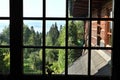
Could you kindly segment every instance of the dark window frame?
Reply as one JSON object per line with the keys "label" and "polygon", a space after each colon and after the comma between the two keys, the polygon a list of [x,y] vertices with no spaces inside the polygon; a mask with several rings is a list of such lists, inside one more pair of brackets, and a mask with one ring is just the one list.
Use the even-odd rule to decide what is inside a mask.
{"label": "dark window frame", "polygon": [[[76,79],[85,79],[85,80],[91,80],[94,79],[94,80],[109,80],[109,77],[105,77],[105,76],[92,76],[90,75],[90,59],[92,58],[90,57],[91,56],[91,49],[103,49],[104,50],[105,49],[111,49],[113,51],[113,53],[116,53],[116,54],[112,54],[112,59],[114,59],[112,60],[114,65],[113,68],[112,68],[113,70],[112,70],[113,71],[112,74],[115,73],[116,70],[115,67],[119,67],[114,63],[114,60],[115,60],[115,55],[118,55],[119,52],[120,52],[119,50],[119,45],[117,44],[117,41],[119,43],[120,42],[117,36],[117,32],[119,32],[119,30],[117,28],[114,28],[113,32],[114,31],[114,33],[113,33],[113,38],[115,39],[113,40],[113,47],[112,48],[101,48],[101,47],[97,48],[96,47],[91,47],[91,37],[89,37],[89,39],[90,41],[89,42],[90,47],[87,47],[85,48],[84,46],[83,49],[88,49],[89,52],[89,57],[88,57],[88,60],[89,62],[88,63],[89,68],[88,68],[88,76],[86,75],[85,77],[84,75],[69,75],[67,74],[68,70],[67,70],[67,67],[68,65],[67,65],[67,53],[68,53],[67,49],[72,49],[73,48],[74,49],[74,48],[78,48],[78,47],[68,47],[68,43],[67,43],[68,41],[67,40],[68,38],[67,38],[67,34],[66,34],[66,44],[65,44],[65,47],[47,47],[47,46],[45,46],[45,27],[43,27],[43,46],[42,47],[37,47],[37,48],[43,48],[43,75],[40,75],[38,74],[38,75],[25,75],[25,74],[23,74],[23,49],[25,46],[23,46],[23,19],[25,20],[43,20],[43,25],[47,25],[45,24],[46,20],[66,20],[66,33],[69,31],[67,29],[68,28],[68,20],[89,20],[90,21],[90,25],[91,25],[91,22],[92,20],[96,20],[96,18],[68,18],[68,15],[67,12],[68,12],[68,0],[66,1],[66,15],[67,17],[66,18],[47,18],[45,16],[46,11],[45,10],[46,7],[45,7],[46,4],[45,4],[46,0],[43,0],[43,18],[34,18],[34,17],[31,17],[31,18],[23,18],[23,0],[10,0],[10,17],[0,17],[0,20],[10,20],[10,46],[0,46],[0,48],[10,48],[10,74],[9,75],[2,75],[0,74],[0,77],[5,78],[5,79],[19,79],[19,78],[23,78],[23,79],[37,79],[37,78],[40,78],[45,80],[49,80],[49,79],[57,79],[58,80],[64,79],[67,80],[67,79],[73,79],[73,80],[76,80]],[[51,76],[45,75],[45,50],[46,48],[59,48],[59,49],[64,49],[65,48],[65,51],[66,51],[66,59],[65,59],[66,61],[65,60],[66,64],[65,64],[65,75],[51,75]],[[116,75],[114,75],[112,76],[112,80],[113,78],[117,79]],[[114,18],[113,19],[110,19],[115,22],[116,21],[116,23],[119,25],[118,23],[120,22],[117,23],[117,20],[114,20]],[[91,26],[90,26],[89,32],[90,32],[90,35],[89,36],[91,36]],[[103,18],[103,19],[97,19],[97,20],[108,20]],[[90,10],[89,12],[91,12],[91,4],[89,8],[90,8],[89,10]],[[34,46],[30,46],[30,48],[36,48]],[[90,2],[89,5],[92,2],[89,0]],[[91,17],[91,14],[90,14],[90,17]],[[16,61],[18,61],[17,63]],[[118,13],[115,13],[118,14]],[[117,16],[114,16],[117,17]]]}

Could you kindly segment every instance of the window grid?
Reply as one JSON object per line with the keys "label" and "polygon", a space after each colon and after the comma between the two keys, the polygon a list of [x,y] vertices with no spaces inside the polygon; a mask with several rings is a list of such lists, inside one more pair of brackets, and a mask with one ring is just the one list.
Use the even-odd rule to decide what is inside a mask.
{"label": "window grid", "polygon": [[[90,14],[90,17],[88,18],[68,18],[68,0],[66,0],[66,18],[47,18],[45,17],[46,9],[45,10],[46,6],[46,0],[43,0],[43,18],[40,17],[39,19],[39,17],[35,18],[29,17],[25,18],[27,17],[24,17],[18,21],[22,21],[21,22],[24,20],[43,20],[43,25],[45,26],[46,24],[46,20],[66,20],[66,42],[65,47],[53,47],[45,46],[46,39],[45,38],[45,32],[46,28],[44,27],[43,28],[43,46],[20,46],[22,45],[18,46],[22,49],[19,50],[22,50],[24,48],[42,48],[43,52],[43,75],[45,75],[45,51],[46,47],[48,49],[54,48],[59,49],[65,49],[65,54],[66,52],[65,57],[65,75],[68,75],[68,64],[67,60],[68,56],[67,57],[68,53],[68,49],[88,49],[88,55],[89,53],[88,60],[88,76],[90,76],[90,72],[91,60],[91,50],[96,49],[109,50],[113,50],[113,46],[109,48],[110,47],[91,47],[91,21],[94,20],[108,20],[108,19],[112,21],[113,21],[113,25],[114,23],[114,18],[92,18],[91,17],[92,14]],[[90,22],[89,27],[90,25],[89,34],[90,32],[89,39],[89,46],[87,47],[69,47],[68,44],[68,36],[67,38],[68,30],[68,21],[70,20],[89,20]],[[6,46],[8,45],[2,46],[0,46],[0,48],[11,48],[11,51],[13,55],[14,51],[12,51],[16,49],[17,48],[13,49],[12,48],[16,47],[13,45],[12,44],[14,41],[11,40],[11,45],[12,46]],[[0,17],[0,20],[10,20],[10,24],[14,23],[11,21],[15,21],[13,19],[15,18],[11,17],[13,18],[7,17]],[[90,4],[92,0],[89,0],[89,12],[91,13],[91,4]],[[11,66],[13,65],[15,61],[13,61],[15,56],[12,56],[11,61],[11,63],[12,61]],[[12,68],[14,67],[11,67],[11,72],[12,70],[11,74],[15,74],[13,69]],[[11,12],[11,15],[9,16],[11,16],[15,15],[12,13],[13,9],[9,12]],[[23,5],[22,2],[22,1],[23,0],[19,1],[21,6],[20,7]],[[12,33],[12,31],[14,31],[12,27],[10,30],[10,33]],[[21,16],[23,11],[22,9],[22,7],[20,11],[21,13],[20,12]],[[11,6],[12,4],[12,0],[11,0],[10,5]],[[18,71],[23,70],[23,65],[22,68]],[[114,7],[114,0],[113,1],[113,9]],[[21,31],[21,35],[22,33],[22,28],[20,29]],[[20,63],[24,61],[20,60]],[[19,42],[23,41],[21,40],[19,41],[17,42]],[[15,0],[13,2],[17,2]],[[21,55],[19,54],[20,55],[15,55],[17,56]],[[11,37],[12,34],[10,34]],[[24,53],[20,54],[23,55],[23,54]],[[114,17],[114,15],[112,16]],[[21,37],[20,39],[22,39]],[[21,72],[20,74],[22,74]],[[113,10],[114,12],[114,9]]]}
{"label": "window grid", "polygon": [[[0,20],[8,20],[9,22],[10,25],[10,15],[7,15],[6,16],[2,15],[2,17],[0,14]],[[10,52],[10,39],[9,40],[9,44],[4,45],[0,45],[0,49],[9,49]],[[10,74],[10,71],[6,71],[9,72],[4,74],[8,75]],[[8,9],[9,11],[8,10],[9,13],[8,14],[10,13],[10,8]],[[0,72],[0,77],[3,73]],[[10,6],[10,1],[9,4]],[[10,28],[10,26],[8,27]],[[10,29],[8,30],[10,31]],[[8,36],[10,37],[10,35]],[[1,1],[1,3],[2,3],[2,2]],[[0,5],[0,7],[1,7],[1,6]],[[8,26],[8,25],[7,24],[7,26]],[[0,54],[1,54],[1,53],[0,52]],[[12,53],[10,53],[10,54],[11,54]],[[0,58],[0,60],[1,60],[1,59]],[[0,65],[1,65],[1,64],[0,63]],[[3,64],[2,63],[2,65],[3,65]]]}
{"label": "window grid", "polygon": [[[43,59],[43,75],[45,75],[45,60],[46,62],[45,57],[46,56],[45,53],[46,53],[45,49],[54,49],[52,48],[57,49],[65,49],[65,75],[68,75],[68,49],[87,49],[88,51],[88,76],[91,76],[90,72],[91,74],[91,50],[97,49],[108,50],[112,50],[112,47],[91,47],[91,27],[92,29],[91,24],[92,26],[91,22],[94,20],[103,20],[107,21],[108,19],[108,18],[92,18],[92,13],[91,15],[92,11],[92,8],[91,10],[92,6],[92,0],[89,0],[88,9],[89,9],[88,13],[88,15],[89,13],[88,18],[68,18],[68,0],[66,0],[66,16],[65,18],[57,17],[46,17],[46,0],[43,0],[43,18],[39,17],[41,18],[37,17],[23,17],[24,20],[43,20],[43,24],[45,27],[43,27],[43,46],[22,46],[25,48],[42,48],[43,52],[43,57],[42,55]],[[89,46],[87,47],[74,47],[68,46],[68,21],[70,20],[88,20],[89,22],[89,44],[88,42]],[[46,20],[65,20],[66,22],[66,38],[65,42],[66,42],[64,47],[52,46],[47,46],[45,45],[46,41],[45,34],[46,32]],[[113,18],[109,18],[110,19],[108,20],[113,20]]]}
{"label": "window grid", "polygon": [[[84,18],[68,18],[68,0],[66,0],[66,16],[65,18],[59,17],[46,17],[46,0],[43,0],[43,17],[23,17],[23,20],[42,20],[43,22],[43,26],[42,25],[43,29],[43,46],[22,46],[25,48],[42,48],[43,52],[43,56],[42,54],[43,60],[43,71],[42,71],[43,73],[41,74],[45,75],[45,60],[46,62],[45,57],[45,53],[46,53],[45,49],[54,49],[52,48],[57,49],[65,49],[65,75],[68,75],[68,49],[87,49],[88,51],[88,76],[91,76],[91,50],[97,49],[108,50],[112,50],[112,47],[91,47],[91,27],[92,29],[91,24],[92,26],[91,22],[95,20],[103,20],[107,21],[108,19],[112,21],[115,19],[111,18],[92,18],[92,13],[91,15],[92,11],[92,0],[89,0],[88,9],[88,17]],[[82,21],[88,20],[89,24],[88,27],[89,25],[89,44],[88,42],[89,46],[87,47],[76,47],[68,46],[68,35],[67,37],[68,33],[68,21],[71,20],[84,20]],[[47,46],[45,45],[46,39],[45,35],[46,31],[46,22],[48,20],[65,20],[66,22],[66,33],[65,46],[61,47],[62,46]],[[44,25],[45,27],[43,27]]]}

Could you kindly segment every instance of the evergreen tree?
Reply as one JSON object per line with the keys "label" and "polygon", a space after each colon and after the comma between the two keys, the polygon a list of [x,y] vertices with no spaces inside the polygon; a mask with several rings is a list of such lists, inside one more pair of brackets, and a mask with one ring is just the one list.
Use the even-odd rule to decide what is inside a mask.
{"label": "evergreen tree", "polygon": [[1,34],[0,32],[0,44],[3,45],[9,45],[10,40],[10,36],[9,27],[6,27],[5,25],[5,27],[2,32]]}
{"label": "evergreen tree", "polygon": [[23,44],[25,45],[29,45],[28,41],[31,34],[31,32],[28,26],[27,25],[23,25]]}
{"label": "evergreen tree", "polygon": [[59,45],[57,43],[59,35],[59,31],[57,25],[57,23],[54,24],[53,23],[48,33],[47,37],[46,41],[47,39],[46,43],[47,41],[46,45],[47,43],[49,47],[51,44],[52,46]]}
{"label": "evergreen tree", "polygon": [[68,30],[68,45],[71,46],[76,46],[77,38],[77,28],[73,21],[69,23]]}

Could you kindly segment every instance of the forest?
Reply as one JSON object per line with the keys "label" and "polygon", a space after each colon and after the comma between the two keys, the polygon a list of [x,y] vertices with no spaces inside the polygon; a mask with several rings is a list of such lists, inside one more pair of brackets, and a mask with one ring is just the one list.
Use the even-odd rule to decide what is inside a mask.
{"label": "forest", "polygon": [[[27,74],[42,74],[42,55],[44,54],[42,48],[24,48],[23,51],[23,65],[24,73]],[[45,51],[45,63],[46,73],[47,75],[49,71],[53,73],[54,74],[62,74],[65,70],[65,49],[56,49],[52,48],[50,49],[46,48]],[[68,46],[75,46],[82,47],[84,43],[84,22],[82,21],[69,21],[68,24]],[[66,37],[66,25],[61,25],[59,30],[58,27],[57,22],[56,22],[51,25],[49,30],[45,35],[46,42],[45,43],[46,46],[63,46],[64,48],[66,41],[65,42]],[[34,26],[28,26],[27,24],[23,24],[23,45],[26,46],[43,46],[43,33],[38,31],[35,31]],[[0,65],[0,73],[9,73],[10,69],[10,52],[8,48],[0,48],[0,64],[4,64],[2,65]],[[80,49],[68,49],[68,66],[72,64],[75,60],[81,56],[82,52],[82,50]],[[1,33],[0,34],[0,45],[9,45],[10,38],[9,37],[9,27],[5,27]]]}

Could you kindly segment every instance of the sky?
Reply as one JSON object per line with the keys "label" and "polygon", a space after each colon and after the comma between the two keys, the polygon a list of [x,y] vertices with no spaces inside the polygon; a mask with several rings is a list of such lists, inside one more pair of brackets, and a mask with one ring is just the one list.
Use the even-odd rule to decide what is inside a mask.
{"label": "sky", "polygon": [[[24,20],[24,24],[28,25],[30,29],[31,26],[33,26],[35,31],[42,32],[42,27],[43,23],[42,20]],[[48,32],[49,31],[51,26],[53,25],[51,24],[55,24],[56,21],[58,28],[59,31],[60,29],[61,24],[63,26],[66,24],[65,21],[61,20],[47,20],[46,23],[46,32]],[[43,27],[44,27],[44,26],[43,25]]]}
{"label": "sky", "polygon": [[[23,17],[43,17],[43,0],[23,0]],[[65,17],[66,13],[65,14],[66,10],[66,0],[46,0],[46,17]],[[9,17],[9,0],[0,0],[0,17]],[[42,25],[42,21],[34,21],[28,20],[30,21],[26,21],[26,24],[32,26],[30,25],[36,26],[36,30],[39,30],[39,27],[37,26],[42,26],[41,23]],[[0,28],[0,32],[2,31],[3,27],[2,28],[1,26],[3,26],[4,23],[4,25],[8,25],[10,24],[6,21],[1,21],[0,19]],[[47,22],[46,25],[47,25],[46,28],[47,32],[49,30],[49,26],[48,25],[52,26],[50,25],[54,23],[55,23],[53,20],[51,24],[51,21],[47,21],[49,22],[45,21]],[[64,21],[62,22],[63,21],[58,21],[57,24],[62,25],[66,24],[65,23]],[[40,30],[41,32],[41,29]]]}
{"label": "sky", "polygon": [[6,17],[4,16],[9,17],[9,0],[0,0],[0,17]]}
{"label": "sky", "polygon": [[9,20],[0,20],[0,34],[4,28],[7,27],[8,27],[9,23]]}

